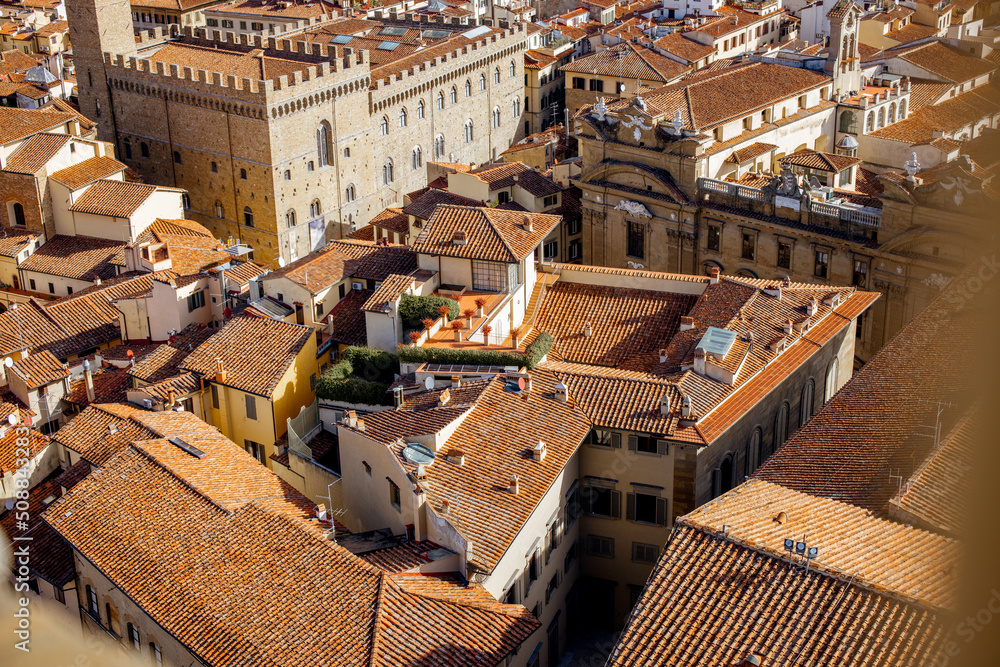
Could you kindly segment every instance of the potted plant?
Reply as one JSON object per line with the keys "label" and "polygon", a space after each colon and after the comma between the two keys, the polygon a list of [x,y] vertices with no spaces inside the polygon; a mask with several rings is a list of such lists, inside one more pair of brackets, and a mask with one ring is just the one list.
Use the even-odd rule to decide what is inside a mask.
{"label": "potted plant", "polygon": [[484,344],[489,344],[489,337],[492,331],[492,327],[489,325],[484,325],[481,330],[483,334],[484,340]]}
{"label": "potted plant", "polygon": [[426,318],[422,320],[422,324],[424,325],[425,329],[429,331],[434,324],[435,320],[431,318]]}
{"label": "potted plant", "polygon": [[472,317],[476,314],[476,310],[472,308],[467,308],[462,311],[463,316],[469,321],[470,328],[471,327]]}
{"label": "potted plant", "polygon": [[420,331],[412,331],[409,333],[409,337],[412,343],[412,344],[416,346],[422,335]]}
{"label": "potted plant", "polygon": [[521,327],[515,327],[511,332],[512,344],[513,348],[517,349],[519,342],[521,331]]}
{"label": "potted plant", "polygon": [[477,314],[480,318],[484,316],[484,308],[487,302],[486,297],[478,297],[475,299],[475,303],[477,310]]}
{"label": "potted plant", "polygon": [[460,319],[456,319],[451,322],[451,326],[454,332],[455,341],[462,341],[461,331],[464,327],[464,322]]}
{"label": "potted plant", "polygon": [[442,324],[447,324],[447,317],[450,312],[450,307],[443,305],[437,308],[437,312],[442,319],[443,320]]}

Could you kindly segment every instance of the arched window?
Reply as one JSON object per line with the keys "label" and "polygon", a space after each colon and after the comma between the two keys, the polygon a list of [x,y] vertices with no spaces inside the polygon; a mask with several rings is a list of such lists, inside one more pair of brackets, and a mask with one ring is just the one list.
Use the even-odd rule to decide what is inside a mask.
{"label": "arched window", "polygon": [[458,98],[458,92],[457,87],[453,86],[450,93],[450,104],[457,104]]}
{"label": "arched window", "polygon": [[320,216],[322,212],[320,200],[316,199],[310,205],[310,218],[316,218]]}
{"label": "arched window", "polygon": [[320,124],[317,133],[318,163],[321,167],[332,164],[331,157],[333,153],[332,144],[332,133],[331,128],[328,122],[324,120]]}
{"label": "arched window", "polygon": [[501,112],[499,107],[495,107],[492,112],[492,124],[491,122],[493,128],[498,128],[501,123]]}
{"label": "arched window", "polygon": [[160,648],[154,643],[150,641],[149,646],[150,656],[154,666],[157,667],[162,667],[162,656]]}
{"label": "arched window", "polygon": [[248,206],[243,209],[244,221],[245,225],[249,227],[254,227],[254,219],[252,209]]}
{"label": "arched window", "polygon": [[355,185],[349,185],[345,191],[345,198],[346,202],[353,202],[356,197]]}
{"label": "arched window", "polygon": [[121,636],[120,620],[116,609],[109,601],[106,605],[107,628],[112,631],[117,635]]}
{"label": "arched window", "polygon": [[850,36],[849,57],[854,58],[856,57],[856,44],[855,35],[852,33]]}
{"label": "arched window", "polygon": [[847,60],[849,56],[848,45],[848,36],[845,35],[842,42],[842,49],[841,60]]}
{"label": "arched window", "polygon": [[126,137],[124,140],[124,151],[126,159],[132,159],[132,148],[130,140]]}
{"label": "arched window", "polygon": [[388,185],[394,181],[393,164],[391,159],[386,161],[383,166],[383,185]]}
{"label": "arched window", "polygon": [[762,431],[758,426],[753,431],[747,441],[745,462],[746,476],[752,475],[760,465],[761,461],[761,449]]}
{"label": "arched window", "polygon": [[407,125],[407,112],[405,108],[401,108],[399,115],[399,126],[404,129]]}
{"label": "arched window", "polygon": [[285,170],[284,173],[284,180],[287,181],[291,180],[291,171],[289,170]]}
{"label": "arched window", "polygon": [[290,210],[286,212],[286,226],[290,228],[296,226],[296,215],[294,209],[290,209]]}
{"label": "arched window", "polygon": [[443,91],[439,92],[437,100],[437,106],[439,110],[444,109],[444,100],[445,100]]}
{"label": "arched window", "polygon": [[132,647],[137,651],[141,651],[141,638],[138,630],[133,623],[129,622],[127,625],[127,638]]}
{"label": "arched window", "polygon": [[486,78],[484,74],[481,74],[479,84],[479,89],[482,91],[486,89]]}
{"label": "arched window", "polygon": [[216,217],[220,218],[224,218],[224,208],[221,202],[217,201],[215,203],[215,211]]}
{"label": "arched window", "polygon": [[241,168],[240,171],[240,178],[243,180],[247,180],[247,171],[245,168]]}
{"label": "arched window", "polygon": [[871,133],[874,129],[874,121],[875,117],[874,115],[874,111],[868,112],[866,123],[866,131]]}
{"label": "arched window", "polygon": [[824,404],[830,400],[839,388],[839,361],[835,356],[830,363],[826,372],[824,396],[823,400]]}
{"label": "arched window", "polygon": [[417,110],[417,120],[424,119],[425,115],[425,105],[422,99],[418,101]]}
{"label": "arched window", "polygon": [[513,119],[517,120],[520,116],[520,98],[515,98],[512,102],[512,115]]}
{"label": "arched window", "polygon": [[145,158],[149,158],[149,146],[144,142],[140,142],[140,153],[141,157]]}
{"label": "arched window", "polygon": [[732,489],[734,485],[734,476],[735,472],[733,458],[731,453],[725,456],[719,467],[714,470],[712,474],[712,494],[713,498],[718,496]]}
{"label": "arched window", "polygon": [[412,151],[412,165],[413,169],[418,169],[422,167],[422,152],[420,146],[415,146]]}
{"label": "arched window", "polygon": [[465,122],[464,130],[465,142],[468,143],[472,142],[474,138],[473,127],[473,123],[471,119],[470,119]]}
{"label": "arched window", "polygon": [[495,67],[494,78],[494,82],[495,84],[499,84],[501,79],[500,71],[498,67],[496,69]]}
{"label": "arched window", "polygon": [[387,116],[383,116],[380,123],[380,132],[381,136],[387,136],[389,132],[389,122]]}
{"label": "arched window", "polygon": [[191,209],[191,204],[189,195],[186,192],[182,194],[182,204],[184,209]]}
{"label": "arched window", "polygon": [[516,76],[516,66],[515,61],[511,60],[509,67],[509,76],[512,78]]}
{"label": "arched window", "polygon": [[178,151],[174,151],[173,154],[173,162],[176,164],[181,164],[182,162],[180,153]]}
{"label": "arched window", "polygon": [[899,120],[905,119],[906,115],[906,99],[902,99],[904,100],[900,100],[899,106],[899,110],[898,114]]}
{"label": "arched window", "polygon": [[881,107],[878,111],[878,118],[877,127],[880,128],[884,127],[885,123],[885,107]]}
{"label": "arched window", "polygon": [[22,227],[26,227],[26,219],[23,205],[19,202],[14,201],[10,207],[10,211],[12,222],[15,226]]}
{"label": "arched window", "polygon": [[841,132],[855,134],[857,133],[857,118],[854,112],[850,111],[846,111],[841,114],[839,131]]}
{"label": "arched window", "polygon": [[86,585],[87,607],[88,612],[100,622],[100,617],[98,597],[93,588],[89,584]]}
{"label": "arched window", "polygon": [[465,83],[465,93],[466,97],[470,97],[472,94],[472,86],[471,81],[467,80]]}
{"label": "arched window", "polygon": [[[211,165],[211,170],[214,174],[218,172],[218,166],[216,162],[212,160]],[[289,172],[285,172],[289,174],[291,173]]]}
{"label": "arched window", "polygon": [[775,416],[773,450],[776,451],[782,446],[787,439],[788,433],[789,405],[785,401],[779,408]]}
{"label": "arched window", "polygon": [[445,145],[444,138],[443,134],[437,134],[434,139],[434,155],[435,159],[444,157],[445,151]]}
{"label": "arched window", "polygon": [[811,417],[813,413],[814,392],[815,382],[811,377],[804,385],[802,389],[800,407],[800,427],[806,423]]}
{"label": "arched window", "polygon": [[896,112],[896,103],[894,102],[889,105],[888,119],[888,123],[892,124],[895,122]]}

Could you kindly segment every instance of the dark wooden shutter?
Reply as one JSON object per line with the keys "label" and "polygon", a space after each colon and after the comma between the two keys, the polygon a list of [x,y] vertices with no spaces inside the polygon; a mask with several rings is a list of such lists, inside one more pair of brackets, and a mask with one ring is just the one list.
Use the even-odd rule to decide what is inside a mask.
{"label": "dark wooden shutter", "polygon": [[627,493],[626,512],[626,519],[633,521],[635,520],[636,493]]}

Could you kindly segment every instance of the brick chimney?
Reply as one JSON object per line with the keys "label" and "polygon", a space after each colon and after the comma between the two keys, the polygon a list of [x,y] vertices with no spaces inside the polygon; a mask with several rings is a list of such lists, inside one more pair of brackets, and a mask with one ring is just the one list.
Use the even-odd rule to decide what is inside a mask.
{"label": "brick chimney", "polygon": [[532,390],[532,379],[530,374],[527,374],[525,378],[525,382],[524,391],[529,392]]}
{"label": "brick chimney", "polygon": [[710,278],[709,283],[712,285],[718,284],[720,272],[718,267],[712,267],[709,272],[709,276]]}
{"label": "brick chimney", "polygon": [[664,393],[661,397],[660,404],[660,413],[663,417],[669,415],[671,407],[671,402],[669,394]]}
{"label": "brick chimney", "polygon": [[794,325],[793,321],[790,319],[786,319],[784,326],[784,332],[787,334],[792,334]]}
{"label": "brick chimney", "polygon": [[522,224],[524,231],[529,232],[533,232],[533,224],[531,216],[529,214],[525,214],[523,218],[523,222]]}
{"label": "brick chimney", "polygon": [[450,394],[450,389],[446,388],[440,393],[438,401],[440,405],[445,405],[449,402],[451,397]]}
{"label": "brick chimney", "polygon": [[167,407],[168,410],[173,408],[175,404],[176,400],[176,395],[173,389],[168,390],[168,394]]}
{"label": "brick chimney", "polygon": [[221,358],[217,358],[216,360],[215,381],[223,384],[226,382],[228,373],[225,368],[224,363]]}
{"label": "brick chimney", "polygon": [[508,492],[516,496],[519,492],[519,479],[517,475],[511,475],[509,479]]}
{"label": "brick chimney", "polygon": [[685,331],[694,328],[694,318],[691,316],[680,316],[680,324],[679,331]]}
{"label": "brick chimney", "polygon": [[694,353],[694,370],[701,375],[705,375],[706,371],[706,352],[704,348],[698,347]]}

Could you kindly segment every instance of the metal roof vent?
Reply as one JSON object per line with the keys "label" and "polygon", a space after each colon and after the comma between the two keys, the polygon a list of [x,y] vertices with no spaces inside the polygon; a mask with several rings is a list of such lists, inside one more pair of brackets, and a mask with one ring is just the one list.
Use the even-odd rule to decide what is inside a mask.
{"label": "metal roof vent", "polygon": [[203,458],[207,455],[203,451],[195,447],[178,437],[171,437],[169,442],[189,454],[199,459]]}
{"label": "metal roof vent", "polygon": [[458,230],[454,232],[452,241],[453,245],[467,245],[467,238],[466,231]]}

